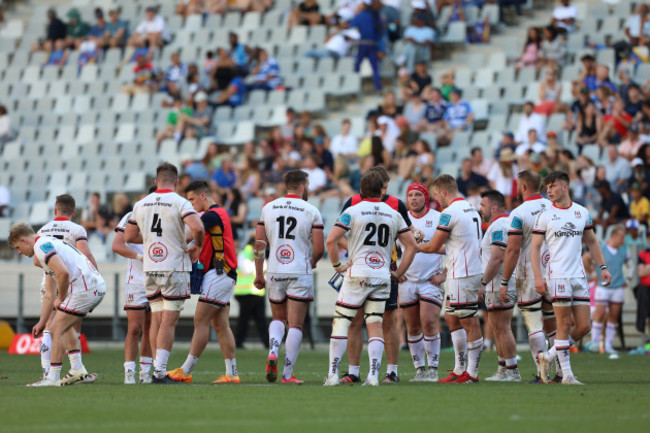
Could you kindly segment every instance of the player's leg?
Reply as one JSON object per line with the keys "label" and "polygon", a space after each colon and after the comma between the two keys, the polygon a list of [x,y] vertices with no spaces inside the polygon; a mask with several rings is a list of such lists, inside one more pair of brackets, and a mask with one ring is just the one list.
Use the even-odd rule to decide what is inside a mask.
{"label": "player's leg", "polygon": [[194,329],[189,352],[187,357],[181,368],[170,371],[168,375],[171,379],[175,381],[188,383],[192,381],[192,373],[201,355],[207,346],[209,341],[210,327],[212,320],[216,313],[215,307],[203,301],[199,300],[196,307],[194,318]]}
{"label": "player's leg", "polygon": [[608,306],[608,301],[599,301],[597,298],[595,309],[592,318],[591,329],[591,342],[589,345],[589,351],[597,353],[600,349],[602,338],[603,324],[606,322]]}
{"label": "player's leg", "polygon": [[413,363],[413,365],[416,370],[416,377],[411,381],[422,381],[425,375],[426,359],[424,344],[424,336],[420,320],[420,306],[418,300],[415,303],[403,304],[400,307],[406,323],[408,345]]}
{"label": "player's leg", "polygon": [[282,301],[277,303],[269,298],[270,302],[272,316],[272,320],[269,326],[268,332],[269,336],[269,353],[267,357],[267,361],[265,374],[268,382],[275,382],[278,376],[277,369],[278,359],[280,347],[285,334],[286,324],[288,320],[288,314],[287,301],[286,296]]}
{"label": "player's leg", "polygon": [[40,349],[42,370],[43,372],[43,377],[46,377],[49,371],[51,362],[51,358],[52,336],[50,331],[53,322],[56,315],[56,311],[54,311],[49,318],[42,336]]}
{"label": "player's leg", "polygon": [[504,359],[505,365],[506,381],[517,382],[521,381],[517,363],[516,352],[516,342],[512,330],[511,323],[513,310],[511,308],[507,309],[490,311],[490,317],[493,327],[493,331],[497,341],[498,354]]}
{"label": "player's leg", "polygon": [[478,370],[484,341],[482,336],[479,318],[478,317],[478,292],[480,284],[480,274],[475,276],[459,279],[459,289],[458,293],[459,299],[455,309],[455,315],[460,319],[460,323],[467,333],[467,364],[468,382],[478,382]]}
{"label": "player's leg", "polygon": [[438,382],[438,367],[440,351],[440,317],[442,294],[441,292],[439,299],[431,300],[423,298],[420,299],[420,323],[421,321],[424,337],[424,348],[426,353],[428,368],[426,381]]}
{"label": "player's leg", "polygon": [[238,373],[236,361],[236,345],[233,333],[229,321],[229,317],[230,305],[220,307],[216,307],[212,320],[212,324],[216,332],[224,359],[226,370],[226,374],[221,376],[216,380],[212,382],[213,384],[226,383],[240,383],[240,379]]}
{"label": "player's leg", "polygon": [[[505,359],[501,345],[501,341],[499,337],[498,330],[498,324],[494,323],[490,323],[491,327],[494,331],[495,339],[494,341],[497,354],[497,358],[498,366],[496,373],[489,377],[484,380],[488,381],[504,381],[506,377],[506,366]],[[488,321],[493,322],[498,321],[498,316],[495,314],[488,314]]]}
{"label": "player's leg", "polygon": [[364,304],[364,316],[369,339],[368,344],[369,369],[368,375],[364,385],[374,386],[378,386],[378,376],[380,369],[385,343],[382,323],[384,312],[386,306],[385,299],[376,299],[368,298]]}
{"label": "player's leg", "polygon": [[[609,310],[605,334],[605,342],[604,349],[605,353],[612,355],[616,355],[616,352],[613,347],[613,341],[615,337],[617,331],[618,323],[618,318],[620,314],[622,308],[623,302],[610,302],[609,306]],[[615,289],[618,290],[623,290],[621,289]]]}
{"label": "player's leg", "polygon": [[445,321],[449,328],[455,355],[454,367],[451,373],[447,378],[440,380],[441,383],[450,383],[455,381],[466,372],[467,352],[467,334],[465,330],[461,325],[459,318],[453,314],[453,309],[451,313],[445,313]]}
{"label": "player's leg", "polygon": [[535,291],[534,284],[534,280],[528,279],[517,279],[515,283],[519,308],[521,312],[528,334],[530,352],[536,366],[536,378],[531,383],[535,383],[540,382],[536,379],[540,376],[540,370],[537,358],[538,353],[546,351],[546,341],[544,333],[544,328],[542,310],[542,297]]}
{"label": "player's leg", "polygon": [[385,347],[387,363],[387,372],[383,383],[394,383],[399,382],[398,370],[399,352],[399,333],[397,327],[395,313],[398,308],[398,286],[397,282],[391,281],[389,298],[386,303],[382,324],[382,329],[385,340]]}
{"label": "player's leg", "polygon": [[363,329],[364,317],[362,309],[358,309],[354,316],[349,328],[347,343],[348,367],[348,373],[341,378],[341,383],[355,383],[360,382],[360,368],[361,354],[363,346]]}
{"label": "player's leg", "polygon": [[300,346],[303,334],[303,325],[306,314],[309,307],[309,302],[299,301],[292,299],[288,299],[288,318],[289,330],[287,334],[285,345],[285,357],[282,383],[303,383],[295,378],[293,374],[294,367],[299,354]]}
{"label": "player's leg", "polygon": [[[548,339],[548,347],[549,349],[553,348],[556,337],[557,325],[552,300],[546,296],[542,298],[542,307],[543,327]],[[560,383],[562,380],[562,372],[559,360],[555,356],[556,371],[555,375],[551,381],[553,383]],[[538,375],[532,383],[541,383],[541,380]],[[535,359],[536,365],[539,365],[537,359]]]}
{"label": "player's leg", "polygon": [[167,364],[175,336],[175,330],[183,305],[184,301],[175,301],[163,300],[161,316],[160,327],[156,338],[156,352],[154,364],[154,382],[160,382],[165,380]]}
{"label": "player's leg", "polygon": [[136,368],[136,364],[135,362],[138,351],[138,345],[140,338],[140,336],[143,332],[145,317],[145,310],[141,309],[126,309],[127,317],[127,333],[125,338],[124,347],[125,358],[124,367],[125,376],[124,381],[125,384],[135,384],[136,382],[135,376]]}
{"label": "player's leg", "polygon": [[[66,338],[70,338],[73,346],[75,334],[74,330],[72,335],[66,336],[68,330],[72,328],[74,324],[80,321],[81,317],[60,311],[55,317],[50,329],[52,337],[52,345],[51,352],[52,352],[50,369],[47,377],[40,381],[32,385],[35,386],[60,386],[62,364],[63,356],[65,352],[67,343]],[[80,376],[79,380],[83,379]]]}
{"label": "player's leg", "polygon": [[139,378],[140,382],[145,383],[151,383],[151,367],[153,363],[153,353],[150,341],[151,312],[148,307],[144,312],[144,319],[142,332],[142,336],[140,344],[140,356],[139,365],[140,369]]}
{"label": "player's leg", "polygon": [[157,350],[157,338],[160,327],[162,320],[162,298],[156,300],[150,300],[151,315],[151,319],[149,333],[149,339],[152,352],[153,356],[155,357]]}
{"label": "player's leg", "polygon": [[494,330],[492,326],[492,322],[489,317],[491,313],[485,307],[484,303],[479,303],[479,309],[481,312],[483,320],[483,329],[484,341],[483,350],[490,350],[493,342],[496,342],[496,338]]}

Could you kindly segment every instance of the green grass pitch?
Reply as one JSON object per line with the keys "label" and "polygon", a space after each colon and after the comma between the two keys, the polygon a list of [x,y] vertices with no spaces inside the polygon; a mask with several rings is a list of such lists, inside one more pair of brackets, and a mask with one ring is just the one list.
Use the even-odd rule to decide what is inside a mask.
{"label": "green grass pitch", "polygon": [[[97,350],[83,357],[88,370],[101,374],[97,384],[45,389],[25,388],[25,384],[39,378],[40,364],[38,356],[14,356],[0,351],[0,375],[9,377],[0,381],[0,432],[48,432],[52,431],[125,432],[301,432],[470,432],[636,432],[648,431],[650,420],[650,357],[621,355],[620,360],[610,360],[605,356],[586,354],[571,355],[575,375],[587,385],[576,386],[480,383],[476,384],[412,384],[413,369],[407,352],[401,352],[400,369],[401,383],[371,388],[356,386],[323,387],[322,382],[327,370],[328,356],[325,350],[304,350],[298,360],[296,376],[305,380],[305,385],[266,384],[264,377],[265,350],[241,350],[237,355],[242,384],[213,386],[209,383],[224,371],[221,353],[211,344],[196,368],[193,383],[175,386],[123,385],[123,353],[119,350]],[[494,373],[496,361],[494,353],[483,353],[480,377],[486,377]],[[531,355],[522,352],[521,371],[527,382],[533,375]],[[186,355],[186,350],[176,348],[170,360],[170,368],[180,366]],[[442,377],[453,362],[453,353],[442,352],[440,373]],[[362,374],[367,371],[367,359],[364,351]]]}

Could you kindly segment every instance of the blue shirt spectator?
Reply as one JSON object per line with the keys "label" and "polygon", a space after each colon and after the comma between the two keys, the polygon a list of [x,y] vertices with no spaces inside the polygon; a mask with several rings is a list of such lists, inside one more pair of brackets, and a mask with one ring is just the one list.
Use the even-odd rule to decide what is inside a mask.
{"label": "blue shirt spectator", "polygon": [[251,89],[256,89],[273,90],[282,84],[282,79],[280,76],[280,70],[279,65],[275,59],[268,56],[268,53],[264,50],[259,51],[259,66],[251,73],[254,75],[253,82],[250,86]]}
{"label": "blue shirt spectator", "polygon": [[109,20],[106,24],[106,29],[109,33],[111,37],[115,37],[122,29],[123,35],[119,43],[120,46],[124,45],[129,35],[128,25],[126,21],[119,19],[119,11],[115,9],[109,11]]}
{"label": "blue shirt spectator", "polygon": [[371,12],[368,8],[359,13],[349,22],[349,26],[358,28],[361,36],[361,40],[366,41],[379,41],[382,37],[381,28],[382,30],[381,20],[378,14]]}
{"label": "blue shirt spectator", "polygon": [[221,167],[215,170],[212,178],[217,185],[222,188],[230,188],[234,187],[237,181],[236,173],[232,165],[232,162],[228,159],[223,159]]}
{"label": "blue shirt spectator", "polygon": [[444,114],[443,120],[447,121],[451,129],[464,129],[467,127],[467,123],[473,119],[473,112],[471,106],[465,101],[461,100],[461,91],[458,89],[454,89],[450,94],[450,104]]}

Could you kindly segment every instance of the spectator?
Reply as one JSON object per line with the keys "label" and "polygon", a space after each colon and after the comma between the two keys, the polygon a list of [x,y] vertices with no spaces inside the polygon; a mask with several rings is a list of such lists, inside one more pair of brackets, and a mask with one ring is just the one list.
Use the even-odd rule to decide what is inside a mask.
{"label": "spectator", "polygon": [[438,136],[438,140],[442,142],[441,144],[448,145],[451,141],[454,133],[459,130],[468,130],[472,124],[474,116],[472,109],[469,103],[461,99],[462,95],[462,91],[456,87],[450,94],[450,103],[443,116],[444,126],[444,132]]}
{"label": "spectator", "polygon": [[378,136],[381,138],[382,145],[385,150],[391,155],[395,149],[396,145],[396,141],[400,134],[400,130],[392,119],[387,116],[380,116],[377,120],[379,132]]}
{"label": "spectator", "polygon": [[181,113],[179,116],[174,139],[179,142],[183,135],[187,138],[192,138],[196,137],[200,138],[209,135],[213,114],[213,110],[208,104],[208,97],[205,92],[199,91],[194,95],[195,110],[191,116]]}
{"label": "spectator", "polygon": [[404,108],[403,116],[407,121],[410,128],[414,129],[425,120],[425,114],[427,107],[425,103],[422,100],[419,95],[413,94],[410,99],[406,104]]}
{"label": "spectator", "polygon": [[364,157],[360,164],[360,168],[362,173],[366,172],[370,168],[376,166],[381,166],[388,170],[390,169],[392,163],[391,154],[384,145],[380,136],[372,136],[370,139],[370,151],[368,155]]}
{"label": "spectator", "polygon": [[640,119],[642,115],[641,113],[644,100],[644,97],[639,86],[636,84],[632,83],[625,87],[627,87],[621,97],[625,104],[625,111],[636,120]]}
{"label": "spectator", "polygon": [[318,166],[325,171],[329,182],[333,179],[334,169],[334,159],[332,153],[327,149],[325,145],[321,143],[314,140],[313,147],[315,156],[318,162]]}
{"label": "spectator", "polygon": [[382,102],[376,109],[369,112],[368,116],[374,115],[377,116],[387,116],[394,119],[399,115],[403,113],[403,107],[397,103],[396,94],[392,91],[386,91],[383,96]]}
{"label": "spectator", "polygon": [[630,115],[624,111],[624,103],[618,100],[613,103],[612,114],[603,115],[603,126],[599,133],[598,143],[603,149],[609,142],[620,143],[621,139],[626,135],[628,127],[630,126],[632,119]]}
{"label": "spectator", "polygon": [[313,138],[314,145],[321,145],[326,147],[324,148],[330,148],[330,140],[324,128],[321,124],[316,124],[313,128],[312,138]]}
{"label": "spectator", "polygon": [[170,34],[163,17],[158,14],[157,8],[153,6],[148,6],[145,11],[145,18],[139,23],[134,32],[128,40],[126,45],[133,47],[159,47],[169,43],[171,39]]}
{"label": "spectator", "polygon": [[381,6],[376,4],[377,2],[370,0],[364,0],[361,11],[349,22],[349,27],[356,27],[360,34],[360,39],[358,43],[357,56],[355,67],[355,72],[359,73],[361,62],[365,59],[369,60],[373,73],[373,81],[376,90],[381,90],[382,86],[379,71],[379,59],[380,45],[382,42],[383,31],[378,9]]}
{"label": "spectator", "polygon": [[118,192],[113,197],[113,210],[112,214],[113,218],[112,226],[116,226],[122,219],[125,215],[133,210],[133,208],[127,195],[124,193]]}
{"label": "spectator", "polygon": [[563,66],[566,60],[567,49],[566,42],[563,37],[559,35],[557,30],[552,26],[548,26],[543,29],[544,39],[541,43],[540,48],[540,53],[538,63],[538,68],[545,66],[555,66],[553,67]]}
{"label": "spectator", "polygon": [[[630,218],[630,215],[627,206],[620,195],[612,191],[609,182],[602,180],[595,183],[594,186],[596,188],[602,199],[599,211],[598,216],[594,221],[595,224],[601,225],[605,228],[610,225],[613,225],[624,221]],[[603,216],[607,212],[607,217]]]}
{"label": "spectator", "polygon": [[[83,67],[87,65],[96,63],[98,59],[99,53],[96,42],[92,40],[87,36],[79,46],[79,54],[77,62],[78,73],[80,74]],[[115,224],[119,223],[119,221]]]}
{"label": "spectator", "polygon": [[650,143],[650,99],[646,99],[643,103],[639,123],[639,132],[641,140],[645,143]]}
{"label": "spectator", "polygon": [[545,121],[544,117],[534,112],[534,104],[529,101],[524,103],[523,110],[523,114],[524,114],[520,120],[518,128],[515,137],[516,144],[518,145],[527,141],[529,129],[536,129],[538,137],[545,137]]}
{"label": "spectator", "polygon": [[428,142],[419,138],[413,145],[413,149],[416,154],[414,160],[414,165],[409,176],[412,180],[424,183],[433,180],[434,176],[433,169],[434,169],[435,157],[431,150]]}
{"label": "spectator", "polygon": [[183,166],[183,173],[189,175],[192,181],[199,179],[210,179],[211,175],[210,171],[204,162],[201,160],[184,159],[182,162]]}
{"label": "spectator", "polygon": [[354,42],[360,40],[360,32],[355,28],[347,29],[337,33],[330,34],[325,40],[324,47],[320,49],[313,49],[309,50],[304,54],[308,57],[319,59],[329,57],[337,59],[347,56]]}
{"label": "spectator", "polygon": [[521,157],[525,155],[530,151],[537,153],[542,153],[546,148],[546,146],[538,140],[537,129],[531,128],[528,132],[528,136],[526,141],[517,146],[515,153],[517,156]]}
{"label": "spectator", "polygon": [[428,72],[427,67],[427,62],[421,61],[415,63],[415,71],[412,73],[408,82],[408,86],[415,95],[421,95],[423,90],[424,89],[432,84],[432,79]]}
{"label": "spectator", "polygon": [[528,31],[527,41],[526,41],[523,52],[516,64],[516,72],[526,67],[531,67],[536,66],[540,55],[541,35],[539,28],[535,27],[530,27]]}
{"label": "spectator", "polygon": [[213,101],[216,106],[224,106],[236,107],[241,105],[244,103],[246,95],[246,86],[244,83],[243,79],[239,73],[235,72],[235,77],[230,82],[227,87],[220,92],[215,100]]}
{"label": "spectator", "polygon": [[333,137],[330,144],[330,150],[335,158],[340,155],[348,159],[356,159],[359,143],[357,137],[356,137],[350,133],[351,128],[351,124],[350,120],[346,118],[341,122],[341,132]]}
{"label": "spectator", "polygon": [[191,15],[199,15],[203,13],[203,0],[179,0],[175,10],[177,15],[180,15],[186,18]]}
{"label": "spectator", "polygon": [[180,55],[178,51],[171,54],[171,65],[168,66],[165,72],[164,81],[164,88],[170,96],[180,95],[181,85],[186,78],[188,73],[188,69],[186,64],[181,62]]}
{"label": "spectator", "polygon": [[631,250],[634,249],[638,251],[648,248],[648,245],[646,241],[645,237],[639,236],[639,220],[631,219],[626,222],[626,226],[625,247]]}
{"label": "spectator", "polygon": [[48,53],[48,56],[43,66],[57,66],[61,68],[66,65],[70,50],[66,46],[65,40],[57,40],[54,44],[54,49]]}
{"label": "spectator", "polygon": [[483,153],[480,147],[473,147],[471,150],[471,155],[472,167],[473,171],[480,175],[485,177],[488,174],[492,164],[492,161],[484,158]]}
{"label": "spectator", "polygon": [[328,183],[326,171],[319,167],[316,161],[316,157],[313,155],[306,155],[300,168],[307,173],[309,177],[309,188],[310,194],[317,195],[324,191]]}
{"label": "spectator", "polygon": [[504,149],[509,148],[514,153],[517,147],[514,137],[513,133],[509,131],[502,131],[502,138],[499,144],[499,147],[495,153],[495,157],[498,159],[500,152]]}
{"label": "spectator", "polygon": [[156,92],[158,88],[157,81],[156,71],[152,62],[148,60],[144,55],[138,55],[136,61],[137,63],[133,70],[134,74],[133,82],[130,84],[123,85],[122,91],[131,95],[142,93],[152,93]]}
{"label": "spectator", "polygon": [[238,178],[237,174],[233,166],[232,161],[229,157],[224,157],[220,167],[216,169],[213,175],[212,179],[216,184],[219,188],[226,189],[233,188],[237,184]]}
{"label": "spectator", "polygon": [[111,9],[109,12],[109,21],[106,26],[107,28],[107,32],[104,36],[104,47],[108,46],[114,48],[119,47],[123,47],[128,39],[129,35],[128,26],[126,21],[120,19],[120,13],[119,9]]}
{"label": "spectator", "polygon": [[288,19],[288,29],[290,30],[295,25],[305,25],[309,26],[323,24],[325,23],[325,17],[320,14],[320,7],[316,0],[304,0],[299,5],[290,12]]}
{"label": "spectator", "polygon": [[492,165],[487,177],[491,188],[500,192],[504,195],[506,202],[506,209],[512,209],[512,197],[516,190],[514,187],[515,181],[515,171],[514,162],[517,158],[513,151],[509,148],[503,148],[500,153],[498,163]]}
{"label": "spectator", "polygon": [[173,109],[168,114],[165,128],[156,135],[156,139],[159,146],[164,139],[173,138],[180,114],[184,114],[191,117],[193,113],[193,109],[191,103],[191,99],[189,104],[185,104],[182,98],[178,95],[173,98]]}
{"label": "spectator", "polygon": [[67,26],[66,46],[77,50],[84,38],[88,35],[90,28],[88,24],[82,21],[81,16],[78,9],[73,8],[68,11],[66,15],[69,20]]}
{"label": "spectator", "polygon": [[248,207],[239,189],[237,188],[230,188],[225,191],[225,196],[222,200],[230,218],[231,225],[232,227],[234,239],[237,243],[240,239],[240,232],[243,231],[248,211]]}
{"label": "spectator", "polygon": [[242,194],[247,197],[253,197],[258,193],[261,187],[262,181],[257,159],[250,157],[244,158],[242,165],[239,168],[239,173],[238,180],[240,184],[239,188]]}
{"label": "spectator", "polygon": [[650,214],[650,200],[643,195],[642,186],[638,183],[634,183],[630,188],[631,199],[629,212],[631,217],[647,227],[648,225]]}
{"label": "spectator", "polygon": [[441,85],[440,87],[440,91],[443,97],[446,101],[450,101],[450,94],[452,90],[456,89],[455,80],[455,74],[452,68],[450,71],[444,72],[440,75],[440,81]]}
{"label": "spectator", "polygon": [[0,104],[0,154],[2,152],[4,145],[12,139],[13,135],[10,116],[9,117],[8,112],[6,106]]}
{"label": "spectator", "polygon": [[578,146],[580,154],[584,146],[596,144],[598,137],[598,132],[602,127],[602,118],[595,105],[592,101],[588,101],[584,107],[584,113],[579,115],[576,135],[576,142]]}
{"label": "spectator", "polygon": [[605,86],[614,94],[618,93],[616,87],[612,82],[609,77],[609,66],[598,64],[595,68],[595,75],[586,77],[584,80],[585,84],[593,95],[599,87]]}
{"label": "spectator", "polygon": [[217,55],[211,72],[212,84],[212,90],[222,91],[226,88],[235,75],[236,64],[226,49],[222,47],[216,49]]}
{"label": "spectator", "polygon": [[239,42],[239,37],[237,33],[231,31],[229,34],[229,48],[227,51],[227,53],[234,62],[236,66],[236,68],[242,75],[246,75],[248,72],[249,55],[248,48],[244,44]]}
{"label": "spectator", "polygon": [[637,157],[633,160],[631,164],[632,168],[632,175],[628,180],[628,187],[630,187],[635,183],[639,183],[642,188],[644,196],[650,196],[650,169],[644,163],[642,159]]}
{"label": "spectator", "polygon": [[106,44],[104,38],[108,31],[106,22],[103,10],[100,8],[95,8],[94,15],[96,19],[96,23],[90,27],[88,35],[92,41],[96,43],[101,49],[104,49]]}
{"label": "spectator", "polygon": [[300,114],[299,122],[297,126],[297,130],[295,132],[296,140],[295,140],[297,144],[302,138],[300,131],[302,130],[303,135],[307,137],[312,137],[313,134],[311,122],[312,120],[310,111],[304,110]]}
{"label": "spectator", "polygon": [[643,142],[639,135],[639,130],[638,125],[633,123],[628,129],[625,138],[621,143],[618,149],[618,152],[620,156],[628,161],[632,161],[637,155],[643,144]]}
{"label": "spectator", "polygon": [[[411,20],[416,17],[422,21],[424,25],[434,30],[436,25],[434,16],[428,3],[424,0],[411,0],[411,7],[414,9],[411,16]],[[395,5],[399,8],[399,3]]]}
{"label": "spectator", "polygon": [[281,140],[288,141],[294,141],[294,131],[297,123],[295,110],[289,106],[285,112],[285,123],[280,126],[279,129],[281,136]]}
{"label": "spectator", "polygon": [[595,57],[590,54],[584,54],[580,59],[582,65],[582,69],[579,77],[579,81],[583,82],[586,87],[591,91],[592,89],[595,90],[596,70],[596,66]]}
{"label": "spectator", "polygon": [[535,107],[535,112],[543,115],[550,116],[551,114],[559,112],[561,108],[560,99],[562,91],[562,85],[557,80],[558,73],[556,67],[551,66],[547,66],[545,72],[545,80],[540,83],[539,90],[539,102]]}
{"label": "spectator", "polygon": [[573,32],[575,22],[577,18],[577,9],[571,5],[569,0],[561,0],[561,6],[558,6],[553,10],[551,24],[560,29],[568,33]]}
{"label": "spectator", "polygon": [[10,196],[10,192],[8,188],[4,185],[0,184],[0,217],[4,218],[9,217],[11,200]]}
{"label": "spectator", "polygon": [[[432,28],[425,25],[420,14],[413,14],[410,25],[405,30],[403,38],[405,44],[404,53],[406,60],[406,66],[410,73],[413,73],[416,62],[430,62],[431,58],[431,51],[436,37],[436,33]],[[422,3],[426,4],[423,0]]]}
{"label": "spectator", "polygon": [[426,101],[426,106],[424,116],[419,125],[414,128],[415,131],[422,132],[429,132],[437,134],[444,128],[444,123],[443,118],[449,104],[443,97],[440,89],[427,86],[422,93],[423,100]]}
{"label": "spectator", "polygon": [[103,240],[112,228],[109,224],[111,220],[111,213],[106,205],[101,204],[101,198],[99,193],[96,192],[91,194],[88,207],[82,210],[81,219],[81,224],[88,233],[89,235],[96,234]]}
{"label": "spectator", "polygon": [[623,58],[628,56],[631,49],[640,45],[641,35],[650,35],[650,26],[647,25],[648,6],[643,3],[639,3],[631,16],[627,17],[624,32],[627,39],[620,40],[612,44],[616,54],[616,63],[619,63]]}
{"label": "spectator", "polygon": [[61,21],[57,16],[55,8],[50,8],[47,12],[48,23],[46,29],[46,34],[45,38],[41,38],[36,42],[32,43],[31,52],[40,51],[45,51],[49,52],[54,50],[56,41],[65,41],[67,30],[66,24]]}
{"label": "spectator", "polygon": [[[382,0],[382,7],[380,11],[380,15],[385,29],[385,34],[388,42],[392,43],[400,39],[402,36],[401,13],[401,4],[402,0]],[[433,21],[434,25],[435,21]]]}
{"label": "spectator", "polygon": [[275,59],[269,56],[266,50],[260,49],[258,53],[258,64],[251,72],[253,79],[252,83],[248,85],[248,90],[260,89],[265,90],[274,90],[282,84],[282,79],[280,76],[280,70],[279,65]]}
{"label": "spectator", "polygon": [[606,179],[614,191],[621,192],[626,186],[628,180],[632,173],[630,162],[619,155],[616,144],[609,144],[606,149],[607,157],[603,164],[606,171]]}
{"label": "spectator", "polygon": [[472,184],[480,190],[488,189],[489,185],[488,179],[482,175],[474,171],[472,160],[469,158],[464,158],[461,164],[461,170],[460,175],[456,179],[459,191],[466,197],[467,197],[469,193],[468,188]]}

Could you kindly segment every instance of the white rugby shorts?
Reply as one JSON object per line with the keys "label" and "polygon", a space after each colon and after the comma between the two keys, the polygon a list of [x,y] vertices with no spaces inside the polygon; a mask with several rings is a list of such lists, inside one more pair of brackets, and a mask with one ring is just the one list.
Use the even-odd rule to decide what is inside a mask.
{"label": "white rugby shorts", "polygon": [[448,278],[446,282],[446,296],[448,300],[447,308],[448,312],[458,309],[473,308],[478,308],[478,295],[482,274],[478,274],[469,277],[459,278]]}
{"label": "white rugby shorts", "polygon": [[230,300],[234,292],[236,284],[236,280],[230,277],[225,273],[218,276],[215,269],[210,269],[204,276],[201,288],[201,294],[199,298],[199,302],[203,302],[218,307],[224,307],[230,305]]}
{"label": "white rugby shorts", "polygon": [[400,308],[404,308],[416,305],[420,301],[430,303],[442,308],[444,297],[444,289],[434,285],[427,280],[422,282],[410,281],[408,280],[398,285],[398,300]]}
{"label": "white rugby shorts", "polygon": [[529,306],[539,303],[544,297],[548,302],[552,302],[552,296],[545,296],[541,295],[536,291],[534,278],[529,278],[525,279],[515,279],[515,286],[518,305],[520,309],[524,309]]}
{"label": "white rugby shorts", "polygon": [[157,272],[146,272],[144,285],[147,299],[151,302],[161,297],[170,301],[185,300],[190,298],[190,272],[183,272],[159,271]]}
{"label": "white rugby shorts", "polygon": [[300,302],[310,302],[314,300],[313,291],[313,282],[312,275],[308,274],[291,274],[267,273],[266,278],[266,288],[268,292],[269,301],[274,304],[282,304],[288,299]]}
{"label": "white rugby shorts", "polygon": [[621,303],[620,304],[624,303],[625,299],[625,292],[624,288],[612,288],[597,286],[595,293],[595,302],[598,304]]}
{"label": "white rugby shorts", "polygon": [[565,306],[590,305],[590,298],[587,281],[585,278],[572,278],[568,279],[552,278],[547,280],[550,295],[554,306]]}
{"label": "white rugby shorts", "polygon": [[337,298],[336,305],[351,308],[360,308],[365,304],[366,300],[381,301],[387,301],[390,295],[391,285],[390,279],[359,277],[353,277],[346,275]]}
{"label": "white rugby shorts", "polygon": [[145,287],[141,284],[127,283],[125,286],[125,297],[124,310],[145,310],[149,308],[149,304],[145,292]]}
{"label": "white rugby shorts", "polygon": [[93,288],[85,291],[69,292],[58,308],[58,310],[76,316],[83,317],[94,310],[104,297],[106,290],[105,282]]}

